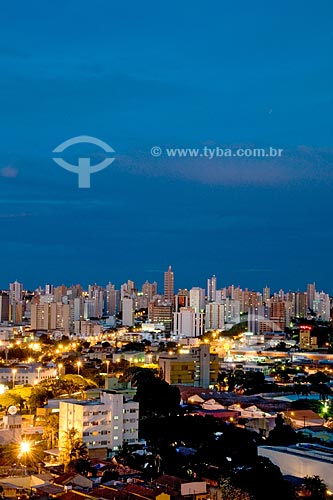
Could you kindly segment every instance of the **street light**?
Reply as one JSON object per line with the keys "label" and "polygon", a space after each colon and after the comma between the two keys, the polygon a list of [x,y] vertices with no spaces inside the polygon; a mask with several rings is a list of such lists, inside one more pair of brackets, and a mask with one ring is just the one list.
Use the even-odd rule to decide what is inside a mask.
{"label": "street light", "polygon": [[79,361],[77,362],[78,376],[80,373],[80,368],[82,365],[83,364]]}
{"label": "street light", "polygon": [[23,465],[27,466],[27,458],[31,451],[31,446],[30,442],[26,441],[22,441],[20,444],[20,449],[19,458],[22,458]]}
{"label": "street light", "polygon": [[13,389],[15,386],[15,376],[17,372],[17,369],[13,368],[12,371],[12,379]]}
{"label": "street light", "polygon": [[21,452],[22,454],[27,453],[29,453],[31,448],[30,445],[30,443],[26,441],[22,441],[20,446],[21,450]]}

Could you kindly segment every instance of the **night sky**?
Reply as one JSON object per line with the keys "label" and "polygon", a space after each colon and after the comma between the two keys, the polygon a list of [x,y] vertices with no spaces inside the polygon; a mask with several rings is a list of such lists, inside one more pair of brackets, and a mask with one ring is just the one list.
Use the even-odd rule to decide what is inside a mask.
{"label": "night sky", "polygon": [[[304,290],[308,282],[317,282],[317,288],[333,293],[332,274],[332,189],[333,185],[332,106],[332,0],[281,0],[277,2],[239,0],[173,1],[59,0],[55,2],[13,0],[0,6],[0,101],[1,123],[0,178],[1,193],[0,226],[1,289],[17,278],[29,289],[49,282],[55,284],[121,283],[131,278],[140,286],[146,280],[162,282],[162,272],[172,263],[176,287],[206,286],[206,277],[216,273],[219,288],[233,283],[242,287]],[[60,168],[52,161],[52,150],[66,139],[85,134],[104,140],[114,148],[116,160],[108,168],[91,177],[91,189],[78,189],[77,176]],[[280,159],[207,159],[155,158],[150,155],[151,146],[170,147],[273,147],[285,149]],[[99,160],[101,153],[95,146],[75,146],[66,158],[76,158],[83,154]]]}

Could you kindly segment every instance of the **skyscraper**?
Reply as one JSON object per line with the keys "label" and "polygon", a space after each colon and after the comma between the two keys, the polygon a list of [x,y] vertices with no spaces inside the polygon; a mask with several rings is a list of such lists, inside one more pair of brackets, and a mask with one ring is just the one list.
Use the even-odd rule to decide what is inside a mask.
{"label": "skyscraper", "polygon": [[169,270],[164,273],[164,297],[167,302],[173,303],[174,291],[174,273],[171,266],[170,265],[168,269]]}
{"label": "skyscraper", "polygon": [[313,308],[313,300],[314,302],[316,292],[315,283],[311,284],[308,284],[307,287],[307,308],[312,310]]}
{"label": "skyscraper", "polygon": [[270,288],[266,285],[267,286],[263,288],[263,300],[264,304],[267,304],[270,299]]}
{"label": "skyscraper", "polygon": [[156,282],[150,283],[147,280],[142,286],[142,293],[145,298],[147,302],[147,304],[152,301],[155,295],[157,295],[157,284]]}
{"label": "skyscraper", "polygon": [[216,294],[217,282],[216,277],[214,274],[212,277],[207,280],[207,298],[208,302],[215,302],[216,298]]}
{"label": "skyscraper", "polygon": [[211,303],[206,304],[205,325],[206,330],[224,329],[224,318],[225,308],[224,304],[213,302],[209,302]]}
{"label": "skyscraper", "polygon": [[133,326],[134,324],[134,305],[133,298],[131,297],[124,297],[122,300],[122,322],[123,326]]}
{"label": "skyscraper", "polygon": [[20,283],[16,280],[14,283],[10,283],[9,290],[9,296],[10,304],[12,304],[17,301],[21,301],[22,299],[22,295],[23,287],[22,283]]}
{"label": "skyscraper", "polygon": [[0,323],[9,321],[9,296],[8,294],[3,292],[3,293],[0,294]]}
{"label": "skyscraper", "polygon": [[201,288],[197,287],[193,287],[190,291],[190,306],[194,309],[196,313],[203,312],[205,307],[205,290]]}
{"label": "skyscraper", "polygon": [[181,308],[179,312],[175,312],[173,315],[173,334],[182,337],[199,337],[203,335],[204,329],[204,314],[201,312],[196,312],[191,306],[186,308]]}

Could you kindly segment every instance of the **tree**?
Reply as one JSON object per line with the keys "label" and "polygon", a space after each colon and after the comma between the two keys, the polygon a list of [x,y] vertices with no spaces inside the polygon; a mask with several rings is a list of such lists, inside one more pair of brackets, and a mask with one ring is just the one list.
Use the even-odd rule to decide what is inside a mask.
{"label": "tree", "polygon": [[43,439],[46,440],[46,444],[48,449],[51,449],[57,446],[58,438],[59,418],[59,414],[54,413],[50,413],[46,418],[43,434]]}
{"label": "tree", "polygon": [[232,479],[235,485],[243,490],[247,491],[254,500],[267,500],[268,498],[271,500],[290,500],[294,499],[294,492],[289,483],[285,481],[279,467],[275,465],[266,457],[257,457],[256,461],[251,466],[245,467],[241,467],[236,470]]}
{"label": "tree", "polygon": [[73,427],[67,431],[65,431],[62,437],[63,442],[62,457],[65,473],[68,469],[68,466],[76,460],[83,458],[87,458],[88,454],[88,450],[87,447],[80,437],[78,430]]}
{"label": "tree", "polygon": [[280,412],[275,419],[275,428],[270,431],[267,442],[268,445],[282,446],[286,446],[297,443],[297,435],[290,425],[286,424],[283,416]]}
{"label": "tree", "polygon": [[176,413],[179,409],[180,397],[180,392],[178,388],[170,385],[167,382],[156,376],[153,370],[145,369],[140,369],[134,376],[134,383],[137,387],[137,391],[134,400],[140,403],[140,416],[163,415],[168,415],[172,413]]}
{"label": "tree", "polygon": [[28,406],[30,409],[31,413],[35,412],[37,408],[40,408],[44,406],[47,402],[49,393],[46,387],[45,387],[38,385],[32,389],[31,394],[28,400]]}
{"label": "tree", "polygon": [[220,489],[222,496],[223,499],[242,500],[251,500],[249,493],[233,485],[232,480],[231,482],[230,478],[226,478],[221,481],[220,485]]}
{"label": "tree", "polygon": [[327,486],[319,476],[316,475],[312,476],[306,476],[303,483],[302,490],[309,495],[311,500],[325,500],[327,497]]}
{"label": "tree", "polygon": [[328,376],[323,372],[321,371],[316,371],[318,372],[308,375],[307,380],[309,382],[312,384],[316,385],[322,383],[327,383],[329,380]]}

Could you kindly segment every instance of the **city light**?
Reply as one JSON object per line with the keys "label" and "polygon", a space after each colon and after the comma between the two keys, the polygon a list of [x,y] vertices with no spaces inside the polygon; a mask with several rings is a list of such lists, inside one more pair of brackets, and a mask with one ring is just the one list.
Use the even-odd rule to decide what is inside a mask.
{"label": "city light", "polygon": [[31,446],[29,442],[27,441],[22,441],[20,445],[20,449],[22,454],[28,454],[30,452],[31,448]]}
{"label": "city light", "polygon": [[17,371],[16,367],[15,369],[14,367],[12,370],[12,383],[14,389],[15,386],[15,378]]}

